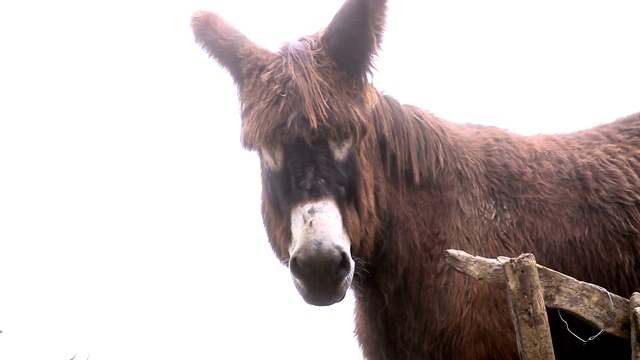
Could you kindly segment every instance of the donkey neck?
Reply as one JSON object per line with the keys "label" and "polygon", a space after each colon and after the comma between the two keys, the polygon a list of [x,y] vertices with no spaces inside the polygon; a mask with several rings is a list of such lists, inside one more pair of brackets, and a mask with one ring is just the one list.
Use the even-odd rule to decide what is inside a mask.
{"label": "donkey neck", "polygon": [[448,269],[442,260],[442,252],[456,242],[466,241],[470,232],[483,225],[474,223],[477,219],[465,215],[477,211],[477,205],[486,202],[487,190],[483,179],[484,163],[478,156],[479,141],[456,125],[415,107],[401,104],[391,97],[381,96],[373,112],[380,161],[378,174],[383,174],[376,181],[376,199],[379,227],[376,233],[373,255],[362,262],[356,272],[353,286],[356,297],[356,331],[364,349],[374,349],[365,356],[373,359],[422,358],[433,355],[424,349],[430,349],[441,355],[435,358],[452,358],[440,331],[442,324],[448,321],[451,293],[463,288],[460,283],[447,286],[441,282],[447,278],[442,276]]}

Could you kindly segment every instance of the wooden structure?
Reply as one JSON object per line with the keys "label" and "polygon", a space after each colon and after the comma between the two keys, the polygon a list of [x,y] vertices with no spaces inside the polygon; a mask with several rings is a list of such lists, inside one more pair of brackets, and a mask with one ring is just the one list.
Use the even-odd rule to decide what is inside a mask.
{"label": "wooden structure", "polygon": [[547,316],[545,307],[558,309],[574,315],[596,328],[622,338],[630,339],[632,350],[632,360],[640,360],[640,342],[638,338],[640,334],[640,293],[634,293],[630,300],[611,293],[599,286],[584,282],[537,264],[532,254],[523,254],[516,258],[501,257],[492,259],[471,255],[461,250],[446,250],[445,261],[456,270],[475,279],[488,282],[506,290],[516,331],[517,341],[521,359],[526,360],[554,360],[553,349]]}

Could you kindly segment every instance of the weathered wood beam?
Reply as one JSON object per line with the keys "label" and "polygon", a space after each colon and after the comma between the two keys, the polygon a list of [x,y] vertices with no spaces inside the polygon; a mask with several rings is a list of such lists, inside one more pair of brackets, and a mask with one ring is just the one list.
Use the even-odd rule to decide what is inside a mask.
{"label": "weathered wood beam", "polygon": [[630,299],[629,312],[631,327],[631,338],[632,356],[632,360],[640,360],[640,343],[639,339],[640,331],[640,293],[634,292]]}
{"label": "weathered wood beam", "polygon": [[[581,281],[540,265],[536,265],[544,294],[545,305],[550,308],[556,308],[567,312],[581,319],[596,328],[625,339],[630,339],[629,300],[608,292],[601,287]],[[472,255],[460,250],[445,250],[445,261],[456,270],[473,278],[491,283],[501,288],[506,289],[504,268],[500,261]],[[501,258],[502,262],[507,258]]]}
{"label": "weathered wood beam", "polygon": [[506,283],[512,318],[516,332],[520,359],[525,360],[551,360],[555,359],[547,314],[542,290],[534,256],[530,254],[523,254],[516,258],[503,261]]}

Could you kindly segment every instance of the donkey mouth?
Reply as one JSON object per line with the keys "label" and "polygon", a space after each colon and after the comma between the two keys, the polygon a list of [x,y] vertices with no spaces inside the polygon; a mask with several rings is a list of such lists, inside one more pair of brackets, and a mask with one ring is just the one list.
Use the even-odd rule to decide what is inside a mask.
{"label": "donkey mouth", "polygon": [[[328,246],[318,245],[312,250],[304,251],[304,248],[299,251],[294,251],[289,261],[289,267],[294,284],[305,301],[309,304],[319,306],[327,306],[341,301],[345,296],[347,290],[351,284],[354,271],[354,263],[349,253],[339,246]],[[322,241],[314,241],[315,245]]]}
{"label": "donkey mouth", "polygon": [[292,278],[295,286],[305,302],[311,305],[318,306],[327,306],[332,305],[341,301],[345,298],[346,293],[351,283],[352,277],[352,272],[339,280],[334,280],[324,279],[324,281],[303,281],[297,278],[292,273]]}

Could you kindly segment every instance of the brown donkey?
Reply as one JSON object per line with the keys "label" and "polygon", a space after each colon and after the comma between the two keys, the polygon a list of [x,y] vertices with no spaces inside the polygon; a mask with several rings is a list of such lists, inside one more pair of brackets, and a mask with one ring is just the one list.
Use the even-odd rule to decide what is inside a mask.
{"label": "brown donkey", "polygon": [[[195,12],[191,23],[197,41],[209,55],[229,71],[238,88],[242,111],[242,145],[259,153],[262,170],[262,213],[269,240],[277,257],[290,268],[293,281],[304,301],[314,305],[330,305],[342,300],[349,286],[356,296],[356,336],[367,359],[515,359],[519,355],[504,293],[489,286],[466,278],[445,266],[442,254],[444,249],[455,248],[491,257],[532,252],[542,264],[627,297],[640,287],[640,112],[605,125],[565,135],[520,136],[494,127],[454,124],[377,92],[368,80],[372,59],[380,47],[385,18],[386,0],[348,0],[325,30],[286,45],[275,53],[259,47],[213,12]],[[572,337],[550,312],[557,359],[627,359],[630,355],[628,344],[605,334],[584,346]],[[573,321],[572,326],[579,331],[580,323]]]}

